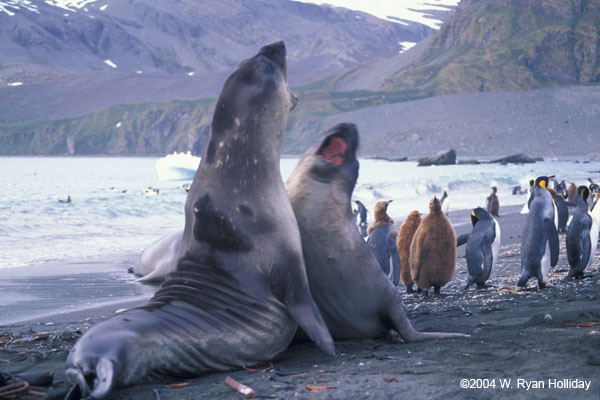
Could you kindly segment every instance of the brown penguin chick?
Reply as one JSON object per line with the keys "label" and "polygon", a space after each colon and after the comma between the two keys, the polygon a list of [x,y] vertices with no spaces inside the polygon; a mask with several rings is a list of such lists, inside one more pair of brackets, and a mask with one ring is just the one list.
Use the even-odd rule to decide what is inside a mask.
{"label": "brown penguin chick", "polygon": [[[394,223],[393,219],[389,217],[387,213],[387,209],[392,200],[388,201],[379,201],[375,204],[374,209],[374,215],[375,221],[369,226],[367,230],[367,234],[370,235],[371,231],[375,228],[379,226],[384,226],[388,224],[392,224]],[[394,237],[397,235],[397,231],[393,231],[392,234]]]}
{"label": "brown penguin chick", "polygon": [[496,217],[500,216],[499,215],[499,202],[497,194],[496,196],[497,190],[496,186],[492,187],[492,193],[486,198],[487,210],[489,213]]}
{"label": "brown penguin chick", "polygon": [[577,204],[576,195],[577,197],[577,185],[573,182],[572,181],[569,185],[569,187],[567,189],[568,197],[567,195],[568,202],[572,203],[573,204]]}
{"label": "brown penguin chick", "polygon": [[450,281],[455,271],[456,263],[456,236],[449,219],[442,213],[440,201],[435,196],[430,202],[430,213],[422,219],[416,231],[410,246],[409,264],[412,281],[427,295],[429,287],[433,286],[436,294],[440,294],[440,288]]}
{"label": "brown penguin chick", "polygon": [[396,244],[398,249],[400,261],[400,279],[407,289],[407,293],[413,293],[413,282],[411,277],[409,265],[410,246],[415,233],[421,221],[420,213],[416,210],[412,210],[409,214],[406,219],[401,225],[399,235]]}

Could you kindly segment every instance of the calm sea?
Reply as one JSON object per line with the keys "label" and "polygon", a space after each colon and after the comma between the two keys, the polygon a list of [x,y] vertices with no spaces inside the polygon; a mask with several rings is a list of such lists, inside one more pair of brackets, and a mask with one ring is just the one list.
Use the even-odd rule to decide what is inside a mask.
{"label": "calm sea", "polygon": [[[0,269],[63,261],[90,261],[121,255],[130,256],[135,255],[166,234],[183,228],[186,192],[181,187],[187,181],[159,181],[154,167],[158,158],[112,157],[0,157],[0,186],[3,190],[0,199]],[[555,161],[547,161],[525,166],[504,166],[491,164],[437,167],[417,167],[415,162],[390,162],[382,160],[362,160],[355,196],[371,210],[376,200],[393,199],[389,212],[398,222],[414,208],[427,213],[429,198],[448,190],[451,210],[468,209],[484,204],[491,186],[497,186],[501,205],[524,204],[526,195],[512,196],[512,186],[519,185],[526,189],[529,180],[539,175],[556,175],[560,179],[572,180],[579,184],[586,183],[589,176],[600,182],[600,162],[582,163]],[[296,158],[282,159],[281,170],[285,180],[297,163]],[[145,194],[147,187],[158,188],[158,195]],[[69,203],[61,203],[68,195],[73,200]]]}

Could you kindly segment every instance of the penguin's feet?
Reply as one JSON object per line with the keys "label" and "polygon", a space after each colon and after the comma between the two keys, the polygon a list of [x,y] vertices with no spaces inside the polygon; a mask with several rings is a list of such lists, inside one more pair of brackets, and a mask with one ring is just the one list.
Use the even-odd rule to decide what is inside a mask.
{"label": "penguin's feet", "polygon": [[495,287],[493,285],[489,285],[483,282],[477,282],[477,289],[479,290],[491,288]]}
{"label": "penguin's feet", "polygon": [[538,281],[538,286],[539,290],[545,289],[547,286],[545,282],[543,281]]}

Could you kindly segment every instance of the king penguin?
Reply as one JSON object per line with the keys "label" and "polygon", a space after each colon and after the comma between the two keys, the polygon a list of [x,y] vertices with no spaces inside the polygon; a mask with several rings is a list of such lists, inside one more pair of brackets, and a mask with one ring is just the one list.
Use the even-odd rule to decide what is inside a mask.
{"label": "king penguin", "polygon": [[387,201],[378,201],[374,208],[375,222],[371,224],[367,230],[368,237],[367,242],[370,248],[385,274],[391,279],[394,286],[398,285],[400,274],[400,261],[397,247],[396,246],[396,238],[398,234],[393,225],[394,221],[387,213],[388,207],[392,200]]}
{"label": "king penguin", "polygon": [[589,212],[587,201],[590,191],[586,186],[579,186],[577,190],[577,207],[573,214],[572,219],[567,231],[566,242],[567,253],[570,270],[565,280],[576,279],[582,279],[584,275],[584,270],[593,260],[591,231],[593,220]]}
{"label": "king penguin", "polygon": [[481,289],[489,287],[485,283],[490,276],[494,268],[497,261],[501,242],[501,232],[500,227],[497,221],[491,214],[481,207],[477,207],[471,213],[471,218],[473,229],[467,240],[466,249],[466,256],[468,272],[468,281],[465,290],[475,283],[477,284],[477,289]]}
{"label": "king penguin", "polygon": [[533,179],[529,181],[529,188],[528,188],[526,193],[527,197],[527,201],[523,206],[520,212],[520,214],[528,214],[529,210],[529,200],[531,197],[531,192],[535,182]]}
{"label": "king penguin", "polygon": [[547,286],[545,282],[550,268],[556,265],[558,261],[559,247],[556,218],[557,214],[555,205],[550,194],[546,189],[548,185],[549,177],[541,176],[536,179],[529,201],[529,210],[521,240],[521,276],[517,286],[525,287],[529,279],[534,277],[538,278],[538,286],[541,290]]}
{"label": "king penguin", "polygon": [[447,191],[443,191],[443,193],[440,199],[441,207],[442,207],[442,211],[444,214],[444,215],[448,216],[449,212],[449,203]]}

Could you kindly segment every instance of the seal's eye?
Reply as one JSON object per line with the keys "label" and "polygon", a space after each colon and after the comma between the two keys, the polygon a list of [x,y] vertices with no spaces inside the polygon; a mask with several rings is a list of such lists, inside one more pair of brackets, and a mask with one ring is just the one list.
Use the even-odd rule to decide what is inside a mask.
{"label": "seal's eye", "polygon": [[339,166],[343,165],[344,161],[344,157],[347,150],[348,146],[344,139],[340,137],[333,137],[325,143],[325,145],[319,150],[318,155],[323,159],[327,161],[335,166]]}

